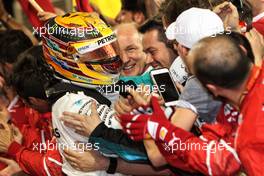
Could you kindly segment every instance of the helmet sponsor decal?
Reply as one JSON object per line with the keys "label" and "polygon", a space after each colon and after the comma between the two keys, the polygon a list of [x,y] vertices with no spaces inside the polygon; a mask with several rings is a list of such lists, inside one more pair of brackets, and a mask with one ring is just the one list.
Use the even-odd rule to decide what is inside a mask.
{"label": "helmet sponsor decal", "polygon": [[112,34],[99,40],[95,43],[89,44],[84,46],[80,46],[80,47],[75,45],[75,46],[73,45],[78,52],[80,54],[84,54],[88,52],[90,52],[101,47],[112,43],[117,40],[116,35],[114,34]]}

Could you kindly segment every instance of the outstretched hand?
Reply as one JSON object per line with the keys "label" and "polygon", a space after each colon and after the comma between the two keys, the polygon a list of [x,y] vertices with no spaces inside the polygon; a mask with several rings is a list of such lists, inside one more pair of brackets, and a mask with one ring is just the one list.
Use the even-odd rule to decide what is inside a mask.
{"label": "outstretched hand", "polygon": [[97,111],[96,105],[95,101],[93,101],[91,107],[91,115],[89,116],[83,115],[77,114],[79,113],[64,112],[62,117],[61,118],[61,119],[67,127],[74,129],[76,133],[80,134],[80,135],[88,137],[101,122],[102,124],[102,122]]}
{"label": "outstretched hand", "polygon": [[92,150],[86,151],[81,153],[70,149],[65,149],[63,155],[70,165],[77,170],[85,172],[89,172],[101,170],[106,170],[109,164],[107,163],[109,162],[108,159],[103,156],[97,151]]}
{"label": "outstretched hand", "polygon": [[17,162],[13,160],[4,158],[2,157],[0,157],[0,162],[1,162],[7,165],[7,167],[0,171],[0,176],[11,176],[17,173],[22,171],[22,170],[19,166]]}
{"label": "outstretched hand", "polygon": [[232,31],[239,31],[239,14],[237,8],[230,2],[223,2],[223,3],[217,6],[213,9],[214,12],[219,15],[219,16],[222,20],[224,24],[225,28],[225,29],[230,28],[231,28]]}
{"label": "outstretched hand", "polygon": [[257,30],[253,28],[252,30],[246,33],[246,37],[249,41],[251,45],[251,47],[253,51],[255,62],[255,63],[257,66],[261,66],[264,56],[264,38]]}
{"label": "outstretched hand", "polygon": [[138,141],[151,138],[149,137],[151,136],[154,140],[158,137],[156,135],[158,130],[161,130],[157,128],[156,128],[160,122],[161,123],[166,122],[170,123],[167,119],[158,101],[157,97],[152,97],[151,102],[151,106],[153,110],[153,115],[139,114],[134,115],[128,114],[120,116],[121,124],[123,128],[123,131],[128,134],[129,137],[133,140]]}
{"label": "outstretched hand", "polygon": [[159,102],[161,105],[164,104],[162,97],[155,93],[151,93],[149,87],[142,85],[137,89],[141,91],[140,92],[135,90],[131,88],[128,88],[127,90],[130,95],[126,98],[120,97],[120,98],[116,103],[114,107],[118,117],[122,115],[127,114],[133,113],[133,109],[134,110],[141,108],[149,107],[151,103],[151,97],[154,96],[158,97]]}

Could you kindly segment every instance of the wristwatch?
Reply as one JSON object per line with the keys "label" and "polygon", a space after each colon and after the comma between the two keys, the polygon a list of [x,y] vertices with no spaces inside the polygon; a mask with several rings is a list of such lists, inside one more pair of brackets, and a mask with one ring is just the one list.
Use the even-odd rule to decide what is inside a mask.
{"label": "wristwatch", "polygon": [[109,174],[114,174],[116,172],[117,166],[118,163],[117,158],[110,157],[109,160],[110,158],[110,163],[108,168],[106,172]]}

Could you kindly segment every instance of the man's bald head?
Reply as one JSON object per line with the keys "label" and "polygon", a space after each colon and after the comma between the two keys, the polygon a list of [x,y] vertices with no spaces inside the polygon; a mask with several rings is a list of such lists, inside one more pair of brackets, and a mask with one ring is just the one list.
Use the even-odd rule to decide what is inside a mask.
{"label": "man's bald head", "polygon": [[190,67],[192,71],[203,84],[213,84],[220,87],[227,88],[236,88],[240,86],[246,78],[250,70],[251,61],[246,55],[246,54],[233,38],[227,35],[218,35],[215,37],[209,37],[202,40],[195,45],[190,52],[188,62]]}
{"label": "man's bald head", "polygon": [[115,29],[117,36],[118,37],[124,37],[136,35],[136,37],[140,38],[141,40],[142,38],[142,34],[139,33],[137,24],[133,22],[131,23],[123,23],[116,26]]}

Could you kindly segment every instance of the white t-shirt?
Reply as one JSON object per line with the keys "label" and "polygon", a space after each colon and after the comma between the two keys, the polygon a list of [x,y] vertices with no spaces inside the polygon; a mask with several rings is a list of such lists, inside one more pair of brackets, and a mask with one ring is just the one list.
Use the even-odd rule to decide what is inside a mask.
{"label": "white t-shirt", "polygon": [[[76,146],[75,142],[78,141],[83,142],[84,144],[88,143],[88,137],[85,137],[78,134],[72,129],[67,127],[63,123],[59,118],[62,117],[62,113],[65,111],[82,114],[83,115],[90,115],[91,111],[91,104],[94,99],[85,95],[81,92],[77,94],[71,93],[67,93],[62,97],[56,101],[56,103],[52,107],[52,119],[53,129],[55,130],[55,134],[57,138],[57,144],[61,155],[63,159],[62,171],[66,174],[72,176],[102,176],[109,175],[105,171],[87,172],[87,173],[75,170],[70,165],[67,161],[63,156],[63,148],[67,147],[75,150]],[[106,126],[115,129],[120,129],[122,128],[119,123],[116,119],[113,110],[106,105],[102,105],[97,103],[97,111],[99,114],[102,121],[104,121]],[[114,174],[117,176],[122,174]]]}

